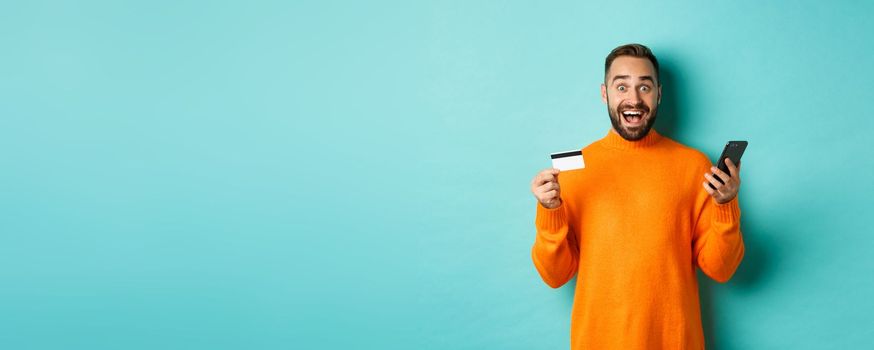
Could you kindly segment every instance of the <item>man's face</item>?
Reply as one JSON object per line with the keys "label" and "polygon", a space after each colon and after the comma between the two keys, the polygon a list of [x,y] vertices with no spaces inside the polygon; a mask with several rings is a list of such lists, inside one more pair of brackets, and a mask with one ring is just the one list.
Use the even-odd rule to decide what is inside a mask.
{"label": "man's face", "polygon": [[639,140],[647,135],[655,121],[661,94],[661,87],[658,83],[656,73],[652,64],[648,59],[629,56],[619,56],[612,63],[606,75],[605,82],[601,87],[602,101],[607,104],[608,111],[614,130],[626,140],[634,141]]}

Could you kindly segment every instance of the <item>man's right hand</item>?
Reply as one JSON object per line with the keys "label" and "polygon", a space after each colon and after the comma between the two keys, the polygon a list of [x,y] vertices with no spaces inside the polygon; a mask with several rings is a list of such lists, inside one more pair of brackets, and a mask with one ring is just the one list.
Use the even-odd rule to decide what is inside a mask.
{"label": "man's right hand", "polygon": [[535,176],[531,184],[531,191],[543,207],[550,209],[558,208],[561,204],[559,183],[558,182],[557,177],[560,171],[554,168],[550,168],[542,171]]}

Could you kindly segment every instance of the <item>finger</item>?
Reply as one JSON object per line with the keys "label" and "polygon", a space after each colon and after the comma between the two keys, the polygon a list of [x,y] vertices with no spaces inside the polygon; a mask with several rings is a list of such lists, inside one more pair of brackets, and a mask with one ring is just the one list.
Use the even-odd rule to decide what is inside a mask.
{"label": "finger", "polygon": [[712,196],[714,195],[715,191],[710,187],[708,182],[707,181],[703,181],[705,182],[702,182],[702,185],[707,192],[709,194]]}
{"label": "finger", "polygon": [[556,190],[551,190],[544,193],[544,197],[542,198],[547,201],[552,200],[558,197],[558,191]]}
{"label": "finger", "polygon": [[730,179],[730,175],[725,173],[717,167],[711,167],[711,172],[715,175],[725,183],[728,183]]}
{"label": "finger", "polygon": [[720,182],[714,177],[709,173],[705,173],[704,175],[706,179],[710,182],[717,191],[724,185]]}
{"label": "finger", "polygon": [[531,183],[531,187],[532,191],[536,191],[537,188],[543,184],[543,180],[542,182],[541,177],[539,174],[533,178]]}
{"label": "finger", "polygon": [[555,183],[558,182],[554,180],[554,179],[547,176],[546,176],[540,180],[537,185],[538,187],[546,185],[551,183]]}
{"label": "finger", "polygon": [[725,162],[731,175],[731,177],[738,177],[739,171],[739,163],[737,167],[729,158],[726,158]]}
{"label": "finger", "polygon": [[558,184],[555,182],[548,182],[538,187],[538,192],[543,193],[544,193],[551,190],[559,190]]}
{"label": "finger", "polygon": [[558,173],[556,169],[552,168],[554,169],[547,169],[545,170],[541,173],[544,180],[545,181],[555,181]]}
{"label": "finger", "polygon": [[558,180],[558,176],[560,172],[560,170],[556,168],[550,168],[552,169],[548,169],[548,174],[550,181],[554,181],[557,182]]}
{"label": "finger", "polygon": [[533,184],[534,187],[542,186],[541,185],[551,180],[552,176],[554,176],[549,173],[549,169],[541,172],[535,177]]}
{"label": "finger", "polygon": [[546,183],[537,188],[536,192],[535,193],[540,195],[538,196],[544,196],[547,192],[558,189],[556,189],[552,187],[551,183]]}

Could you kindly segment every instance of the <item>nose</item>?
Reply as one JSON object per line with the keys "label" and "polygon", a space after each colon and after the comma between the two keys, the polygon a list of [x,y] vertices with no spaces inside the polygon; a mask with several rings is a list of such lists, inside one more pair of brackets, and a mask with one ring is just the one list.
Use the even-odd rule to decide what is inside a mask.
{"label": "nose", "polygon": [[629,98],[631,101],[632,102],[636,104],[642,101],[640,97],[640,91],[636,89],[635,88]]}

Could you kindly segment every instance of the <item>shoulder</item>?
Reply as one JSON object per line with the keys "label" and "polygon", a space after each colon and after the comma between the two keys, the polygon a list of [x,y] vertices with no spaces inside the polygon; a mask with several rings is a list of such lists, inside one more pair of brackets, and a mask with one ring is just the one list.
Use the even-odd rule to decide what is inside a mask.
{"label": "shoulder", "polygon": [[666,148],[677,160],[694,168],[700,168],[709,169],[711,162],[707,155],[695,148],[681,143],[673,139],[666,137],[664,137],[662,146]]}

